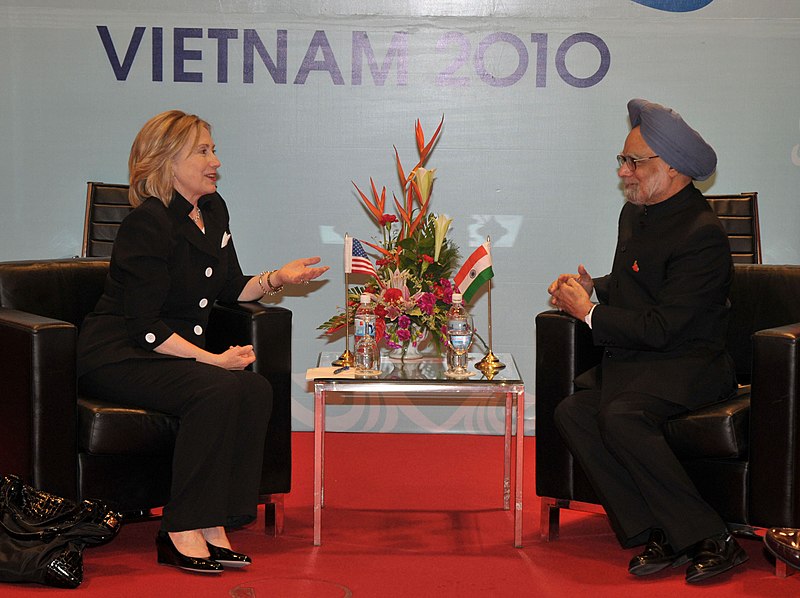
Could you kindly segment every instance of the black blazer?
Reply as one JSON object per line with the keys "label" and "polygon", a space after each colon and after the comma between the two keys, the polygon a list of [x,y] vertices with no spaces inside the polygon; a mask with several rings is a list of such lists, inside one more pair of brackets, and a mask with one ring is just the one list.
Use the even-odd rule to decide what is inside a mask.
{"label": "black blazer", "polygon": [[729,309],[727,299],[733,276],[733,267],[727,235],[703,195],[691,183],[672,198],[651,206],[644,207],[626,203],[620,215],[617,247],[611,274],[593,281],[599,303],[592,316],[594,343],[605,348],[602,364],[602,390],[605,397],[628,391],[652,394],[693,408],[727,396],[736,387],[733,364],[724,347]]}
{"label": "black blazer", "polygon": [[205,227],[204,234],[188,216],[193,206],[176,192],[168,208],[158,198],[150,197],[124,219],[115,240],[104,291],[93,313],[89,314],[82,325],[78,342],[78,375],[108,363],[140,358],[173,358],[152,351],[174,333],[202,348],[205,344],[205,333],[212,305],[217,300],[232,302],[237,300],[249,278],[242,273],[229,230],[229,215],[224,200],[216,193],[202,197],[199,201]]}

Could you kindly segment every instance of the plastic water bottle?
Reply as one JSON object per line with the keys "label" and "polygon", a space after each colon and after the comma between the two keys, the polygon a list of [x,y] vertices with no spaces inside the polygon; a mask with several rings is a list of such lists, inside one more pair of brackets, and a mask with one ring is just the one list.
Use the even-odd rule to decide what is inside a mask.
{"label": "plastic water bottle", "polygon": [[370,334],[374,340],[375,334],[375,317],[374,305],[372,301],[372,295],[368,293],[363,293],[360,297],[359,306],[355,312],[354,323],[354,341],[356,345],[365,334]]}
{"label": "plastic water bottle", "polygon": [[355,343],[355,368],[357,372],[375,370],[378,362],[378,351],[375,336],[375,324],[376,318],[371,294],[365,293],[360,296],[360,303],[355,315],[354,337]]}
{"label": "plastic water bottle", "polygon": [[[455,351],[454,348],[463,350],[469,346],[471,339],[471,335],[467,334],[463,335],[453,334],[454,331],[467,330],[468,325],[467,312],[463,305],[462,295],[459,293],[453,293],[452,298],[452,304],[447,314],[448,326],[448,335],[447,362],[450,371],[457,370],[462,371],[466,368],[468,355],[466,351]],[[462,346],[466,343],[466,347]]]}

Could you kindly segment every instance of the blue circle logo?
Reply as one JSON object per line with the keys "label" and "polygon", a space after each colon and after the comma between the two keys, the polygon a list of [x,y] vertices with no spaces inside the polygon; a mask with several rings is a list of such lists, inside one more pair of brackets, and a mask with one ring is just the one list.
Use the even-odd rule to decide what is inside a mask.
{"label": "blue circle logo", "polygon": [[710,4],[714,0],[632,0],[633,2],[655,9],[670,12],[689,12],[698,10]]}

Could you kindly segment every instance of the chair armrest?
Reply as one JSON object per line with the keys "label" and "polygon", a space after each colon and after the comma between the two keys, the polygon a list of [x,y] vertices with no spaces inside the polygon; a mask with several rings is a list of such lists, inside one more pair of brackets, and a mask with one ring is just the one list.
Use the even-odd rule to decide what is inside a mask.
{"label": "chair armrest", "polygon": [[536,428],[536,486],[538,495],[562,499],[586,499],[574,495],[573,459],[554,424],[554,410],[563,398],[575,392],[574,380],[577,375],[597,365],[603,352],[593,344],[590,329],[582,322],[560,311],[550,310],[536,315],[536,371],[535,394]]}
{"label": "chair armrest", "polygon": [[268,428],[260,490],[261,495],[289,492],[291,485],[291,431],[292,417],[291,413],[292,333],[292,312],[285,308],[253,302],[228,304],[217,303],[213,308],[208,328],[208,350],[219,352],[234,344],[243,345],[252,343],[256,357],[252,370],[266,377],[271,383],[273,390],[273,408]]}
{"label": "chair armrest", "polygon": [[291,334],[292,312],[286,308],[265,305],[255,302],[227,304],[218,303],[213,306],[207,337],[209,350],[219,353],[234,344],[243,345],[252,344],[257,358],[251,369],[267,377],[273,385],[290,384],[291,370]]}
{"label": "chair armrest", "polygon": [[552,310],[539,313],[536,318],[536,397],[538,402],[542,395],[559,401],[575,391],[574,379],[578,375],[599,364],[602,356],[602,349],[594,345],[590,329],[584,323],[561,311]]}
{"label": "chair armrest", "polygon": [[0,308],[0,379],[2,383],[0,406],[0,471],[18,474],[31,484],[49,492],[74,499],[77,495],[76,432],[76,350],[77,328],[70,323],[7,308]]}
{"label": "chair armrest", "polygon": [[753,336],[753,361],[751,391],[750,448],[750,486],[760,490],[751,494],[751,519],[758,525],[800,527],[800,487],[797,483],[797,475],[800,470],[800,400],[797,395],[800,390],[798,340],[800,336],[800,323],[758,331]]}

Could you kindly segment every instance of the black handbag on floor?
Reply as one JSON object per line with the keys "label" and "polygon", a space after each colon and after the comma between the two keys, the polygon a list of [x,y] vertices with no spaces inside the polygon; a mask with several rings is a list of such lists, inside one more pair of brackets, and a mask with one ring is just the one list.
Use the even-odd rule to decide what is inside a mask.
{"label": "black handbag on floor", "polygon": [[13,475],[5,475],[0,484],[0,582],[34,582],[62,588],[76,588],[83,580],[83,549],[87,546],[97,545],[110,541],[118,532],[121,526],[121,516],[99,501],[85,500],[79,504],[73,501],[44,492],[23,483],[21,479]]}

